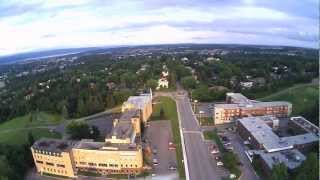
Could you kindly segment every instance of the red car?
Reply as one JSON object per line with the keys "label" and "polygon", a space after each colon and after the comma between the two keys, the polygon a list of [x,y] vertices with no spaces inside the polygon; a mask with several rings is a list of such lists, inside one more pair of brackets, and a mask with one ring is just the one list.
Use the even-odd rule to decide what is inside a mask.
{"label": "red car", "polygon": [[176,149],[176,145],[174,143],[170,142],[169,141],[168,148],[170,150],[175,150]]}

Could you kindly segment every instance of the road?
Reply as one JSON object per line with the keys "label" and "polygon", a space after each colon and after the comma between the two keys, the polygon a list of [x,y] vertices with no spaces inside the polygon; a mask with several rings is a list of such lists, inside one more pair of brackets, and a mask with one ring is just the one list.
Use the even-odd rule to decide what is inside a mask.
{"label": "road", "polygon": [[[221,169],[217,169],[217,167],[214,163],[216,162],[210,156],[209,150],[202,137],[202,132],[197,120],[196,119],[192,110],[192,107],[186,92],[180,88],[177,92],[160,92],[155,93],[155,96],[168,96],[176,100],[177,105],[177,109],[181,123],[182,130],[187,159],[187,168],[189,172],[189,180],[217,180],[221,179],[221,177],[227,175]],[[183,92],[183,94],[179,94],[178,92]]]}
{"label": "road", "polygon": [[194,116],[191,105],[187,96],[180,96],[176,98],[178,107],[177,108],[179,115],[180,113],[181,124],[183,131],[186,150],[190,180],[216,180],[220,179],[219,175],[218,175],[216,167],[210,159],[208,149],[201,136],[201,130]]}

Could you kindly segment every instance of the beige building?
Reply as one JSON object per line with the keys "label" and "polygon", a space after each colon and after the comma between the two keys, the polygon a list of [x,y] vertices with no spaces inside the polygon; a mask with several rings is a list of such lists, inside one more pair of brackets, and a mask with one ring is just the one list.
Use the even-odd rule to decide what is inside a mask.
{"label": "beige building", "polygon": [[152,111],[152,95],[151,94],[143,94],[140,96],[135,96],[129,97],[128,101],[123,104],[122,109],[123,112],[120,118],[113,121],[113,127],[111,133],[106,135],[104,142],[95,142],[89,139],[84,139],[80,141],[72,141],[52,139],[42,139],[35,142],[31,148],[34,160],[37,170],[40,174],[52,174],[67,177],[77,177],[78,174],[82,172],[94,172],[102,175],[115,174],[140,174],[143,170],[143,155],[141,143],[141,129],[140,124],[147,121],[151,115]]}
{"label": "beige building", "polygon": [[263,102],[251,100],[239,93],[227,93],[226,99],[226,103],[222,104],[214,104],[213,116],[215,124],[220,124],[233,122],[235,119],[244,117],[255,116],[273,115],[277,117],[286,117],[290,115],[292,111],[292,104],[288,102],[283,101]]}
{"label": "beige building", "polygon": [[139,110],[140,110],[140,114],[142,122],[144,123],[148,120],[152,113],[152,95],[151,93],[149,94],[143,94],[139,96],[130,96],[127,101],[123,103],[122,108],[122,112],[123,112],[134,109]]}
{"label": "beige building", "polygon": [[74,165],[72,155],[72,148],[75,142],[70,141],[66,141],[54,139],[43,139],[36,141],[31,148],[32,153],[37,171],[38,173],[43,174],[47,174],[45,173],[58,175],[60,176],[75,177],[74,169]]}

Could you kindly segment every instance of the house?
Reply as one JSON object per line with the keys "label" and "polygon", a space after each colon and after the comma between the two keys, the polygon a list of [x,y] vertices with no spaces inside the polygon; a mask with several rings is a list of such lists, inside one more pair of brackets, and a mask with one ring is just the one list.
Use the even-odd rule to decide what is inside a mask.
{"label": "house", "polygon": [[241,84],[239,85],[243,88],[241,89],[249,89],[253,87],[253,82],[251,81],[243,81],[239,83]]}

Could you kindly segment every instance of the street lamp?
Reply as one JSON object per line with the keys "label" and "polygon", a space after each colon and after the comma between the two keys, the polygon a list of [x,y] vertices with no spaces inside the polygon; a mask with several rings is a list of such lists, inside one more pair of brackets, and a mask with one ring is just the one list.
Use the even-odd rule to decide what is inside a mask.
{"label": "street lamp", "polygon": [[194,100],[194,113],[196,113],[196,104],[198,101],[199,100]]}

